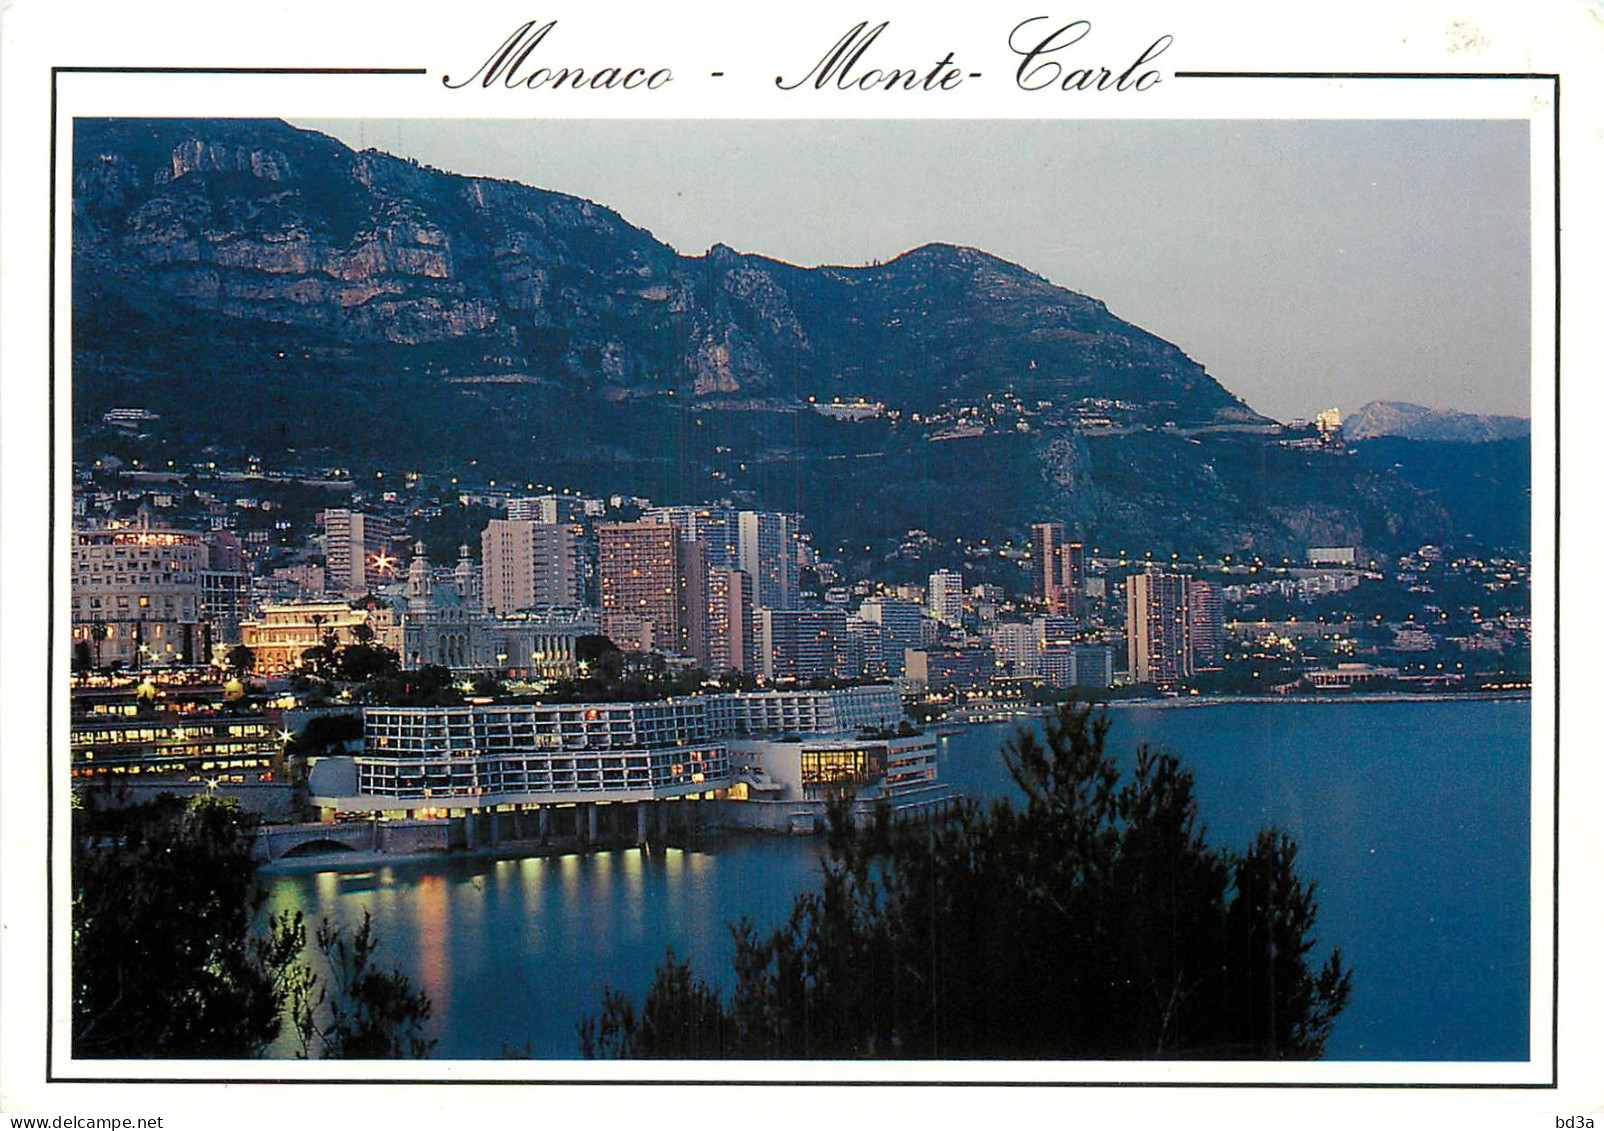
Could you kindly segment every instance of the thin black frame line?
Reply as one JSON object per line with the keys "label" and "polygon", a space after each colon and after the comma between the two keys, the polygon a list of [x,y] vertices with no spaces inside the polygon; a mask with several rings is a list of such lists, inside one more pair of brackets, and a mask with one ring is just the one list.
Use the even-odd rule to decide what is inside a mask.
{"label": "thin black frame line", "polygon": [[52,1080],[55,988],[54,948],[56,908],[54,892],[54,825],[55,741],[54,702],[56,625],[55,620],[56,482],[57,468],[56,434],[57,348],[56,305],[57,263],[57,70],[51,69],[50,115],[48,272],[47,348],[49,461],[47,476],[48,505],[47,536],[46,747],[46,845],[45,860],[47,905],[45,910],[47,951],[45,1065],[47,1083]]}
{"label": "thin black frame line", "polygon": [[426,68],[348,68],[330,67],[326,68],[268,67],[169,67],[147,66],[61,66],[52,68],[52,73],[156,74],[252,74],[275,75],[352,75],[369,76],[392,75],[420,75],[428,73]]}
{"label": "thin black frame line", "polygon": [[53,693],[55,666],[54,598],[56,442],[56,253],[57,75],[63,73],[248,74],[293,75],[426,75],[425,68],[285,68],[57,66],[51,68],[49,184],[50,251],[48,312],[49,352],[49,515],[47,643],[47,820],[46,832],[47,946],[45,1079],[47,1083],[168,1084],[548,1084],[775,1086],[1207,1088],[1405,1090],[1556,1090],[1559,1084],[1560,828],[1560,638],[1561,460],[1559,427],[1561,362],[1560,81],[1559,73],[1215,72],[1175,72],[1174,77],[1265,79],[1418,79],[1545,80],[1553,83],[1555,314],[1555,591],[1554,653],[1555,699],[1553,956],[1551,1017],[1550,1080],[1545,1083],[1453,1083],[1449,1082],[1357,1083],[1066,1081],[1024,1081],[644,1080],[492,1080],[434,1079],[376,1080],[364,1078],[314,1079],[56,1077],[53,1064],[54,962],[54,738]]}
{"label": "thin black frame line", "polygon": [[1176,78],[1231,79],[1399,80],[1551,80],[1558,82],[1558,73],[1475,72],[1279,72],[1237,71],[1176,71],[1171,76]]}
{"label": "thin black frame line", "polygon": [[1550,1083],[1435,1082],[1376,1083],[1312,1082],[1246,1082],[1216,1081],[1197,1083],[1166,1081],[949,1080],[797,1079],[632,1078],[628,1079],[513,1078],[394,1078],[343,1077],[313,1078],[299,1077],[249,1078],[195,1077],[171,1078],[127,1077],[86,1078],[58,1077],[54,1082],[79,1084],[150,1085],[282,1085],[529,1086],[584,1087],[592,1086],[823,1087],[1014,1088],[1071,1087],[1126,1089],[1211,1090],[1228,1089],[1359,1090],[1403,1090],[1530,1091],[1553,1090]]}
{"label": "thin black frame line", "polygon": [[1554,169],[1553,200],[1554,242],[1554,473],[1555,479],[1554,530],[1554,784],[1553,811],[1554,835],[1552,932],[1553,944],[1551,1027],[1552,1078],[1557,1089],[1559,1074],[1559,967],[1561,943],[1560,888],[1560,825],[1561,723],[1560,636],[1562,628],[1560,613],[1561,561],[1561,423],[1562,289],[1561,156],[1560,75],[1552,75],[1553,96],[1553,153]]}

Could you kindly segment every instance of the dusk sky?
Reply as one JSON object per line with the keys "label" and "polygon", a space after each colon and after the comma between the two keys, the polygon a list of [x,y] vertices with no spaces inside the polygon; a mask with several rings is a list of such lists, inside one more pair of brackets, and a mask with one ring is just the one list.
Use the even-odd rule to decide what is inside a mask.
{"label": "dusk sky", "polygon": [[804,265],[868,263],[934,240],[976,246],[1105,302],[1113,313],[1175,343],[1254,408],[1277,418],[1305,417],[1334,404],[1347,413],[1376,398],[1489,413],[1530,414],[1530,141],[1525,121],[1203,122],[966,121],[296,121],[357,147],[382,149],[458,173],[499,177],[582,196],[608,206],[684,254],[699,255],[715,242]]}

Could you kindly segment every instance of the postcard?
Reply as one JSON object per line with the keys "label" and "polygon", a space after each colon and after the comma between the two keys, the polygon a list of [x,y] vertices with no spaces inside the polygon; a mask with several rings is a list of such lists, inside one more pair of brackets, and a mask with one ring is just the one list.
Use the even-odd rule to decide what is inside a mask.
{"label": "postcard", "polygon": [[1188,7],[667,9],[614,1],[570,10],[300,5],[221,18],[189,6],[15,5],[5,12],[4,852],[4,1109],[147,1119],[215,1110],[224,1087],[266,1112],[380,1110],[415,1119],[450,1096],[495,1111],[539,1084],[563,1113],[793,1097],[806,1109],[1048,1112],[1080,1103],[1150,1117],[1244,1109],[1588,1116],[1598,1110],[1597,909],[1588,897],[1599,774],[1588,755],[1588,656],[1575,596],[1586,562],[1599,114],[1591,93],[1604,36],[1589,7],[1436,5],[1354,15]]}

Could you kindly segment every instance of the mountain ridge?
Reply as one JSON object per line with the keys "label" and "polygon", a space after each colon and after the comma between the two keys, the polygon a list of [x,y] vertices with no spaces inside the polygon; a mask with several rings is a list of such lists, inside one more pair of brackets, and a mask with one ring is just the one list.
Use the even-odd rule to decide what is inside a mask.
{"label": "mountain ridge", "polygon": [[[1178,347],[1110,313],[1105,304],[983,250],[934,240],[879,264],[805,267],[716,243],[700,256],[685,256],[601,203],[516,182],[455,174],[272,121],[77,120],[73,172],[74,440],[82,459],[125,441],[99,425],[109,408],[138,405],[161,417],[152,440],[166,458],[260,456],[370,469],[406,467],[451,472],[474,461],[513,477],[681,501],[734,496],[809,514],[822,542],[894,547],[911,527],[968,538],[1018,536],[1030,521],[1059,516],[1084,537],[1185,550],[1295,551],[1302,543],[1382,545],[1447,537],[1454,523],[1439,504],[1386,468],[1363,468],[1334,454],[1292,451],[1257,433],[1274,428]],[[848,422],[812,410],[838,401],[870,407]]]}
{"label": "mountain ridge", "polygon": [[[1108,313],[1106,305],[982,250],[935,240],[871,266],[806,267],[717,243],[701,257],[681,255],[603,204],[553,190],[438,170],[373,150],[353,151],[331,138],[285,125],[174,120],[142,126],[80,122],[75,163],[74,249],[81,261],[109,268],[198,313],[323,326],[359,345],[379,338],[406,344],[453,341],[509,369],[536,363],[580,383],[671,384],[683,376],[695,396],[769,386],[783,360],[798,363],[799,396],[833,393],[832,379],[852,370],[859,345],[837,335],[839,307],[891,302],[896,309],[847,315],[858,336],[930,314],[930,301],[961,298],[971,309],[961,328],[985,335],[985,352],[955,352],[993,384],[1025,348],[1036,347],[1057,382],[1093,386],[1110,375],[1109,346],[1136,360],[1137,375],[1121,389],[1138,400],[1163,399],[1186,420],[1257,418],[1179,349]],[[942,389],[977,375],[938,364],[928,368]],[[580,340],[552,357],[545,330],[554,325]],[[930,334],[926,347],[947,358],[958,334]],[[1032,327],[1011,318],[1028,302]],[[1156,382],[1167,395],[1154,398],[1142,385]]]}

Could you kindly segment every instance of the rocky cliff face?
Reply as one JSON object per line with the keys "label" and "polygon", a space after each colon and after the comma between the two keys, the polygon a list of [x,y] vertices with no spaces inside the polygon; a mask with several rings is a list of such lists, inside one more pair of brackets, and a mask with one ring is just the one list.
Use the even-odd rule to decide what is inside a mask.
{"label": "rocky cliff face", "polygon": [[696,397],[774,397],[792,401],[844,392],[927,409],[964,393],[1016,387],[1125,398],[1166,417],[1197,422],[1253,415],[1180,350],[1111,315],[1102,303],[1059,287],[1014,265],[972,249],[933,244],[874,267],[804,269],[718,245],[701,257],[682,257],[603,206],[562,194],[494,180],[457,176],[371,151],[355,153],[329,138],[269,121],[80,121],[75,132],[74,246],[84,285],[139,310],[161,306],[169,320],[233,318],[322,331],[347,344],[447,345],[455,366],[520,373],[614,395],[649,394],[671,388]]}

